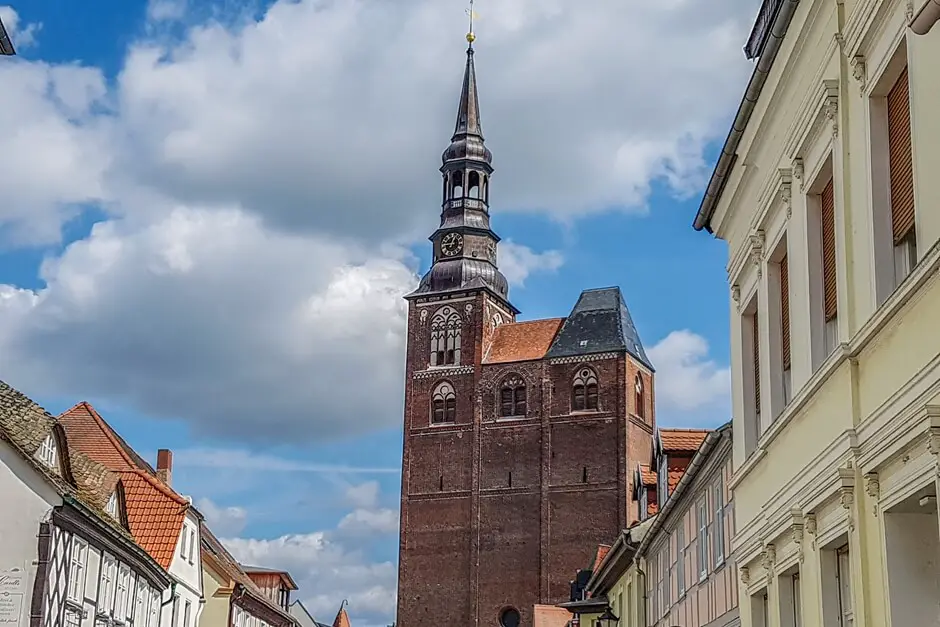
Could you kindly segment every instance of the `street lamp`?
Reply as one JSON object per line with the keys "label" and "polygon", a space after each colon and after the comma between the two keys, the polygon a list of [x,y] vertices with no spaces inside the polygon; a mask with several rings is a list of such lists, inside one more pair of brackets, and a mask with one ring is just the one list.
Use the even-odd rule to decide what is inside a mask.
{"label": "street lamp", "polygon": [[600,616],[596,620],[595,627],[617,627],[619,620],[617,616],[613,614],[611,608],[608,606]]}

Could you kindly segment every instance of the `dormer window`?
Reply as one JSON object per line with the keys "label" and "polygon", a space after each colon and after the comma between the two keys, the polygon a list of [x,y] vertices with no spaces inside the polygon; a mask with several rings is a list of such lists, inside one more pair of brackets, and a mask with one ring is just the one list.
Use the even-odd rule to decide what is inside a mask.
{"label": "dormer window", "polygon": [[58,459],[56,442],[54,436],[50,433],[42,442],[36,453],[36,458],[49,468],[55,470],[57,469],[57,463]]}
{"label": "dormer window", "polygon": [[111,516],[116,519],[118,516],[118,504],[117,493],[113,492],[109,498],[106,505],[106,512]]}

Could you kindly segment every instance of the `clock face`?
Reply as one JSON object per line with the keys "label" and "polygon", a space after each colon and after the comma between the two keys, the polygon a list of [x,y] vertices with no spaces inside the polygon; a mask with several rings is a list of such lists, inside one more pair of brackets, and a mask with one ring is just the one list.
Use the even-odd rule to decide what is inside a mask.
{"label": "clock face", "polygon": [[462,236],[458,233],[449,233],[442,238],[441,243],[441,251],[444,256],[453,256],[459,253],[462,249]]}

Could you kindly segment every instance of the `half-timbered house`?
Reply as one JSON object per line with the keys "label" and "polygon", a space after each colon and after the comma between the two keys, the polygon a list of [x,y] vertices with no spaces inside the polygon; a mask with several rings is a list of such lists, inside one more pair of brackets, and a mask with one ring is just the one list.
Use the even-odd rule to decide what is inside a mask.
{"label": "half-timbered house", "polygon": [[157,468],[153,468],[120,437],[90,404],[82,402],[62,414],[59,419],[73,446],[95,461],[118,474],[125,486],[125,499],[130,530],[134,538],[173,579],[172,592],[161,602],[169,607],[161,627],[196,627],[204,603],[200,542],[202,516],[193,506],[190,498],[182,496],[172,489],[172,456],[169,450],[158,450]]}
{"label": "half-timbered house", "polygon": [[0,591],[0,626],[12,627],[159,627],[164,609],[163,599],[172,581],[164,568],[133,540],[126,504],[128,489],[122,477],[70,446],[61,424],[32,400],[0,381]]}

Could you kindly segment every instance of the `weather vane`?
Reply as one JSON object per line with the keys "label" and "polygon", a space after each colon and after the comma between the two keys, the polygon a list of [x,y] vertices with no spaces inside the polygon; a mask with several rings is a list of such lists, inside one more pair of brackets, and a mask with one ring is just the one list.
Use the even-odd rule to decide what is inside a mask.
{"label": "weather vane", "polygon": [[466,12],[469,17],[469,29],[466,38],[471,47],[476,38],[473,29],[473,24],[474,18],[478,16],[473,9],[474,0],[469,0],[469,6]]}

